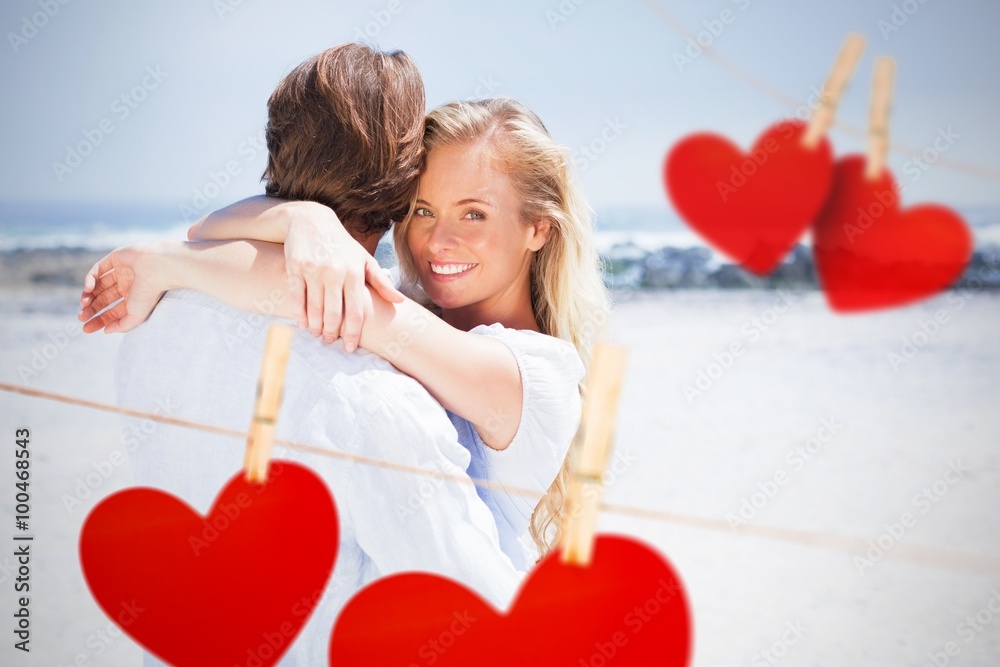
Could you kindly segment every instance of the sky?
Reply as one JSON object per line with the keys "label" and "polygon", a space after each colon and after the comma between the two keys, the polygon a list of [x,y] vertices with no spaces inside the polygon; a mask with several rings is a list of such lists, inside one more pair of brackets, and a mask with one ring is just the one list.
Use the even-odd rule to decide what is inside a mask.
{"label": "sky", "polygon": [[[747,147],[767,125],[794,114],[796,106],[760,89],[776,90],[802,103],[822,84],[846,35],[854,30],[868,37],[868,48],[838,111],[838,120],[862,129],[866,124],[874,56],[893,55],[897,65],[890,139],[933,156],[936,138],[943,157],[991,172],[982,177],[937,162],[915,170],[911,155],[893,150],[888,163],[906,187],[907,203],[934,201],[955,206],[1000,206],[1000,49],[995,33],[1000,21],[1000,4],[992,0],[851,0],[822,3],[785,0],[723,0],[672,2],[595,0],[553,0],[476,3],[439,0],[381,0],[362,2],[231,0],[180,0],[158,3],[70,0],[6,0],[0,9],[0,75],[3,81],[1,202],[157,202],[200,213],[261,191],[259,178],[265,162],[262,135],[268,95],[279,79],[300,61],[334,44],[361,39],[409,52],[423,72],[429,108],[454,99],[505,95],[523,100],[539,114],[556,140],[570,149],[594,208],[629,206],[669,208],[662,185],[662,164],[668,148],[690,131],[711,130]],[[761,82],[757,87],[696,50],[663,15],[662,9],[731,62]],[[864,151],[864,138],[835,127],[830,135],[838,154]]]}

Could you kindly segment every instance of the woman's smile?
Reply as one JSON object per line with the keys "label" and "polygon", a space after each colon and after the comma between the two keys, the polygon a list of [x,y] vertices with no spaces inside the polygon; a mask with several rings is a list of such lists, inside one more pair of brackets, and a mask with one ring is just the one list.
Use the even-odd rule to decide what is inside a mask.
{"label": "woman's smile", "polygon": [[466,276],[479,264],[476,263],[438,262],[430,261],[429,263],[431,279],[440,282],[444,282],[456,280]]}

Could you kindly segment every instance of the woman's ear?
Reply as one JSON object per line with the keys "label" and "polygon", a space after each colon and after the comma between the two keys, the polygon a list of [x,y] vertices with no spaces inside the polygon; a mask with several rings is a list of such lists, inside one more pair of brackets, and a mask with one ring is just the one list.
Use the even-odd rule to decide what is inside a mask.
{"label": "woman's ear", "polygon": [[532,251],[538,251],[544,246],[551,232],[552,224],[548,217],[534,221],[530,225],[532,232],[528,242],[528,248]]}

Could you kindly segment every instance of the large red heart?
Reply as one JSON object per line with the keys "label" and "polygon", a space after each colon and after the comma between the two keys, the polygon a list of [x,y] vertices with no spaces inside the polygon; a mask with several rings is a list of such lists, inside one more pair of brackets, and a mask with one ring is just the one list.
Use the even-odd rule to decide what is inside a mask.
{"label": "large red heart", "polygon": [[826,199],[833,172],[832,150],[825,137],[812,149],[804,148],[800,142],[806,126],[798,121],[784,121],[767,128],[747,154],[723,136],[705,133],[690,135],[674,146],[665,160],[664,178],[667,191],[680,216],[708,242],[752,272],[762,276],[773,270],[790,251],[814,219]]}
{"label": "large red heart", "polygon": [[338,522],[333,500],[323,481],[307,469],[293,463],[272,461],[266,485],[249,484],[242,472],[229,481],[205,518],[173,496],[151,488],[133,488],[114,493],[96,505],[85,520],[80,539],[80,557],[86,581],[99,605],[132,638],[165,661],[178,667],[240,664],[273,665],[288,648],[318,603],[333,568],[338,544]]}
{"label": "large red heart", "polygon": [[561,563],[558,552],[550,553],[527,577],[509,611],[503,615],[466,588],[450,580],[429,574],[407,573],[386,577],[361,590],[344,608],[334,628],[330,648],[330,666],[403,667],[434,664],[440,667],[535,665],[579,667],[614,665],[623,667],[680,666],[688,664],[691,648],[691,623],[688,604],[679,577],[664,559],[641,543],[622,537],[602,536],[597,539],[592,564],[585,568]]}
{"label": "large red heart", "polygon": [[886,168],[880,178],[868,181],[865,176],[865,156],[847,156],[837,163],[831,194],[815,225],[813,232],[813,245],[817,271],[829,304],[837,312],[861,311],[901,305],[928,297],[947,287],[961,274],[971,255],[973,243],[970,232],[961,217],[950,209],[937,205],[922,205],[900,211],[898,187],[890,171]]}

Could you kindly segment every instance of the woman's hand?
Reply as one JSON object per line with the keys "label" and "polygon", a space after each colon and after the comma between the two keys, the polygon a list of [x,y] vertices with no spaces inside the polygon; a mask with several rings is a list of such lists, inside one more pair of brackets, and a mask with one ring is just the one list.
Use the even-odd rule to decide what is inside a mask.
{"label": "woman's hand", "polygon": [[387,301],[399,303],[404,299],[384,274],[373,256],[345,230],[330,208],[313,209],[311,214],[294,216],[290,223],[284,245],[286,269],[295,319],[299,327],[307,327],[315,337],[322,334],[325,342],[330,343],[341,337],[346,351],[351,352],[358,347],[366,311],[370,312],[370,297],[366,288],[366,282]]}
{"label": "woman's hand", "polygon": [[[105,333],[126,332],[145,321],[165,291],[170,288],[159,260],[163,253],[162,244],[138,244],[117,248],[96,263],[86,275],[83,293],[80,302],[82,309],[77,318],[84,322],[83,331],[88,334],[104,328]],[[120,300],[116,305],[97,316],[101,310]]]}
{"label": "woman's hand", "polygon": [[250,239],[284,244],[286,276],[291,294],[290,305],[299,326],[310,330],[316,336],[322,335],[327,343],[342,337],[346,351],[353,351],[358,345],[364,320],[365,283],[369,285],[387,301],[399,304],[404,298],[384,275],[371,255],[349,233],[331,208],[314,201],[288,201],[262,196],[249,198],[208,215],[189,229],[188,238],[192,241],[218,241],[234,239]]}

